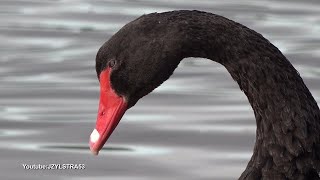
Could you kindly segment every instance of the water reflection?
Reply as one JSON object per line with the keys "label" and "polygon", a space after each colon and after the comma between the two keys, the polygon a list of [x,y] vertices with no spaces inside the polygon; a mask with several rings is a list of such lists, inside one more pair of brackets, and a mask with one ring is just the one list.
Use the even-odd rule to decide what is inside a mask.
{"label": "water reflection", "polygon": [[[25,151],[33,151],[33,152],[37,151],[60,153],[81,153],[85,154],[92,155],[89,149],[88,144],[74,144],[70,143],[66,144],[59,143],[55,144],[43,143],[35,143],[31,142],[27,143],[23,142],[17,142],[12,143],[8,144],[9,143],[4,143],[0,144],[0,148],[16,150]],[[153,146],[153,147],[144,146],[130,145],[109,145],[102,148],[98,156],[108,155],[107,156],[119,155],[134,156],[146,156],[157,155],[168,154],[171,150],[166,148]],[[18,136],[22,134],[14,134],[14,135]],[[26,135],[28,134],[23,134]]]}
{"label": "water reflection", "polygon": [[[72,150],[80,151],[78,150],[85,151],[87,154],[88,150],[88,145],[45,145],[40,148],[42,149],[56,150],[67,151],[69,150],[74,151]],[[122,147],[111,147],[109,146],[104,148],[103,147],[102,151],[118,151],[116,152],[127,151],[132,152],[133,150],[133,149]]]}
{"label": "water reflection", "polygon": [[40,132],[34,130],[30,130],[14,129],[0,129],[0,138],[15,137],[23,136],[27,136],[37,134]]}

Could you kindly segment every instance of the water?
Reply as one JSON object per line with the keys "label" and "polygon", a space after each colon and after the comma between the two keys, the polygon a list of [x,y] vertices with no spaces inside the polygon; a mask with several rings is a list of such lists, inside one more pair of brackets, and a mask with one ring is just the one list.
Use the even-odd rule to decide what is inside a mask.
{"label": "water", "polygon": [[[94,66],[95,55],[101,44],[126,23],[145,13],[167,11],[177,9],[195,9],[207,11],[222,15],[239,22],[261,33],[278,47],[296,67],[318,102],[320,101],[320,0],[293,1],[283,0],[275,1],[247,0],[239,2],[235,0],[219,1],[204,0],[200,1],[184,0],[168,1],[124,1],[113,0],[105,1],[78,0],[70,1],[33,1],[2,0],[0,8],[0,49],[1,53],[0,82],[0,175],[1,179],[25,179],[29,180],[46,179],[69,179],[92,180],[112,179],[116,180],[149,179],[235,179],[240,176],[251,156],[255,138],[255,122],[253,112],[246,98],[224,68],[220,65],[207,60],[190,59],[183,61],[170,79],[128,111],[99,156],[95,157],[89,152],[88,145],[89,136],[95,124],[99,91]],[[66,163],[85,164],[85,170],[24,170],[22,164],[53,164],[62,164]]]}

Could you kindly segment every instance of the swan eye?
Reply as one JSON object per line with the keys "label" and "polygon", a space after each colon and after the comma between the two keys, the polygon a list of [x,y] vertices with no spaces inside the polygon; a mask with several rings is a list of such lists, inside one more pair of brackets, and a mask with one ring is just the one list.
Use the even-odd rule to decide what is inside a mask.
{"label": "swan eye", "polygon": [[109,67],[112,68],[115,66],[116,62],[113,58],[112,60],[109,61],[108,64]]}

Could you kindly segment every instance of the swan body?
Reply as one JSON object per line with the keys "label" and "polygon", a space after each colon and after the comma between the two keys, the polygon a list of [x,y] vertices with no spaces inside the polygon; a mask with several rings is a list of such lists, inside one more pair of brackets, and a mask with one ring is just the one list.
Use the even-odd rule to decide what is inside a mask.
{"label": "swan body", "polygon": [[297,71],[280,51],[260,34],[240,24],[226,18],[214,14],[198,11],[181,10],[162,13],[154,13],[142,16],[126,25],[110,38],[98,51],[96,59],[96,69],[100,84],[100,101],[96,127],[90,141],[91,151],[97,154],[113,131],[127,109],[133,107],[138,100],[149,93],[170,77],[182,59],[188,57],[200,57],[210,59],[223,65],[238,84],[241,90],[246,94],[255,114],[257,128],[256,133],[256,140],[252,157],[239,179],[244,180],[314,180],[319,179],[320,165],[320,114],[319,107]]}

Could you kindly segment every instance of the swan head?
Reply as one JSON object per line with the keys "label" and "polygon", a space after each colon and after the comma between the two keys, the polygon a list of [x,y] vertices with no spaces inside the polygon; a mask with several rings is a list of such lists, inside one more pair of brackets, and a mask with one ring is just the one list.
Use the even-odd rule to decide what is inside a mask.
{"label": "swan head", "polygon": [[180,38],[171,33],[176,28],[170,27],[165,23],[161,24],[162,19],[155,14],[151,14],[139,18],[123,27],[120,31],[115,34],[106,42],[102,46],[99,50],[96,57],[96,69],[100,84],[100,100],[96,126],[91,135],[90,140],[90,148],[93,153],[97,155],[121,119],[127,109],[135,105],[139,99],[148,94],[171,76],[174,70],[182,59]]}

